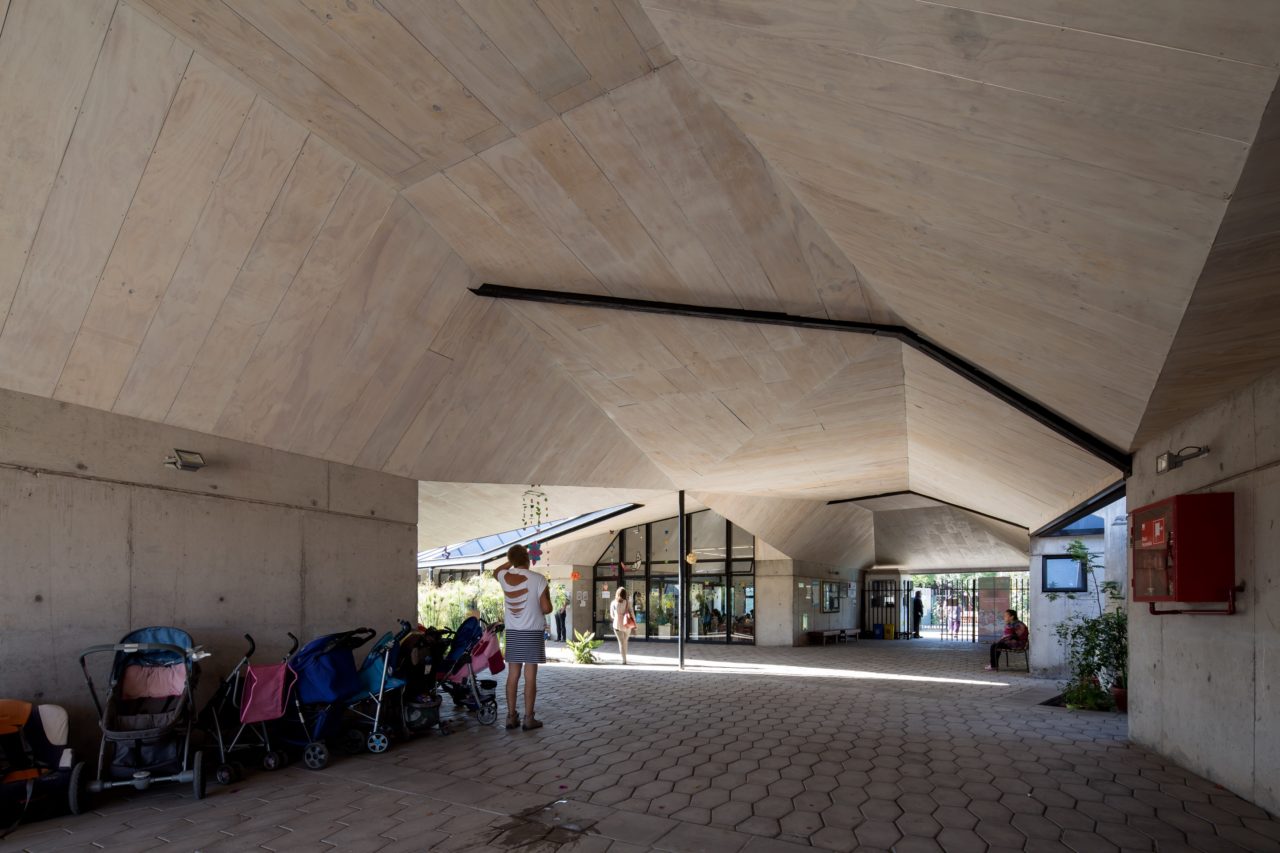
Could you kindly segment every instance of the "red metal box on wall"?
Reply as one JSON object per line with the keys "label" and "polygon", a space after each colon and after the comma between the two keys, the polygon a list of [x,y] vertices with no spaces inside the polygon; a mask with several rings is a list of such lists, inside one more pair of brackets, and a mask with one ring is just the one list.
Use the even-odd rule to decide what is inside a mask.
{"label": "red metal box on wall", "polygon": [[1132,511],[1129,520],[1132,600],[1136,602],[1185,602],[1189,603],[1228,602],[1235,584],[1234,561],[1234,493],[1227,492],[1177,495]]}

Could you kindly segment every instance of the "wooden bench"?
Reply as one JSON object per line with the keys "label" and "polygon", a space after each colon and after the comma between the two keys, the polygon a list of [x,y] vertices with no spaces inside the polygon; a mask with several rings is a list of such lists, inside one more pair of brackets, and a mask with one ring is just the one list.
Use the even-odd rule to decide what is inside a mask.
{"label": "wooden bench", "polygon": [[828,629],[826,630],[817,630],[807,632],[808,640],[810,645],[826,645],[828,639],[834,638],[838,642],[842,643],[847,641],[847,629]]}

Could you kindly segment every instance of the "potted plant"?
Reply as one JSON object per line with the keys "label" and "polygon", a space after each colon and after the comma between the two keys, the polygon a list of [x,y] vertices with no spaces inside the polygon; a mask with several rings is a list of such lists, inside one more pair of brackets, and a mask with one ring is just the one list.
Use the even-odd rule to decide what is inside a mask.
{"label": "potted plant", "polygon": [[[1128,628],[1127,612],[1123,606],[1124,597],[1119,584],[1113,581],[1097,581],[1097,561],[1082,540],[1076,539],[1068,546],[1068,553],[1082,563],[1092,588],[1097,608],[1096,617],[1075,613],[1057,626],[1056,634],[1067,653],[1067,662],[1071,677],[1063,693],[1063,700],[1067,707],[1092,710],[1106,710],[1113,707],[1122,712],[1127,712]],[[1059,594],[1049,593],[1049,600],[1055,600]],[[1074,594],[1065,594],[1068,599],[1076,599]]]}

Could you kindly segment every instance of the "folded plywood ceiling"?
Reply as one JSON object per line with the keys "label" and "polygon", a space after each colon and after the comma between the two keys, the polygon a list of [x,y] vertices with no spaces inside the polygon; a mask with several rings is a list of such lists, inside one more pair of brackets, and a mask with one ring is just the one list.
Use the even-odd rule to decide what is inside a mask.
{"label": "folded plywood ceiling", "polygon": [[[1272,191],[1259,124],[1276,82],[1280,21],[1268,0],[1182,2],[1174,14],[1145,3],[970,0],[964,9],[916,0],[716,0],[0,0],[0,387],[437,482],[670,490],[804,502],[909,490],[1035,527],[1122,473],[894,340],[830,332],[484,300],[467,291],[480,282],[910,326],[1120,449],[1179,414],[1180,388],[1226,387],[1270,360],[1268,340]],[[1253,308],[1242,351],[1223,351],[1214,293]],[[1248,159],[1248,189],[1224,231],[1218,229]]]}

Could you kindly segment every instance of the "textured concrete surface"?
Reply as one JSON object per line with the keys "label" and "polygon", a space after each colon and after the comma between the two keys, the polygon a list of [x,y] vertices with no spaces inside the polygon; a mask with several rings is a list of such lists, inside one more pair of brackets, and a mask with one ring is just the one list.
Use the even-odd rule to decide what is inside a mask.
{"label": "textured concrete surface", "polygon": [[[215,654],[203,667],[210,676],[226,672],[245,650],[244,632],[251,632],[259,643],[257,662],[268,662],[288,648],[287,630],[304,637],[371,623],[384,625],[415,610],[415,482],[52,401],[0,391],[0,630],[0,695],[65,705],[72,715],[72,742],[92,738],[98,727],[77,655],[89,645],[113,643],[131,629],[153,625],[179,625]],[[208,466],[197,472],[179,472],[161,464],[176,446],[203,452]],[[111,658],[103,654],[92,661],[99,684]],[[201,696],[213,692],[217,678],[207,677]]]}
{"label": "textured concrete surface", "polygon": [[[1235,493],[1234,555],[1237,580],[1245,584],[1235,615],[1229,617],[1151,616],[1144,605],[1132,608],[1130,628],[1132,738],[1274,811],[1280,810],[1280,647],[1280,481],[1280,375],[1275,373],[1149,442],[1135,454],[1134,473],[1128,484],[1128,503],[1131,510],[1172,495],[1203,491]],[[1161,476],[1154,471],[1157,454],[1191,445],[1207,446],[1211,452]]]}
{"label": "textured concrete surface", "polygon": [[451,737],[432,736],[396,745],[387,755],[340,758],[322,773],[293,766],[274,774],[258,773],[197,803],[172,788],[106,802],[97,813],[22,827],[0,850],[245,850],[638,851],[793,851],[812,848],[866,851],[1013,851],[1280,851],[1280,821],[1217,786],[1126,742],[1124,717],[1038,706],[1054,685],[1024,675],[980,673],[982,650],[969,645],[906,641],[791,649],[693,647],[688,672],[674,670],[672,649],[637,648],[628,667],[551,664],[543,669],[540,708],[546,727],[532,733],[460,722]]}

